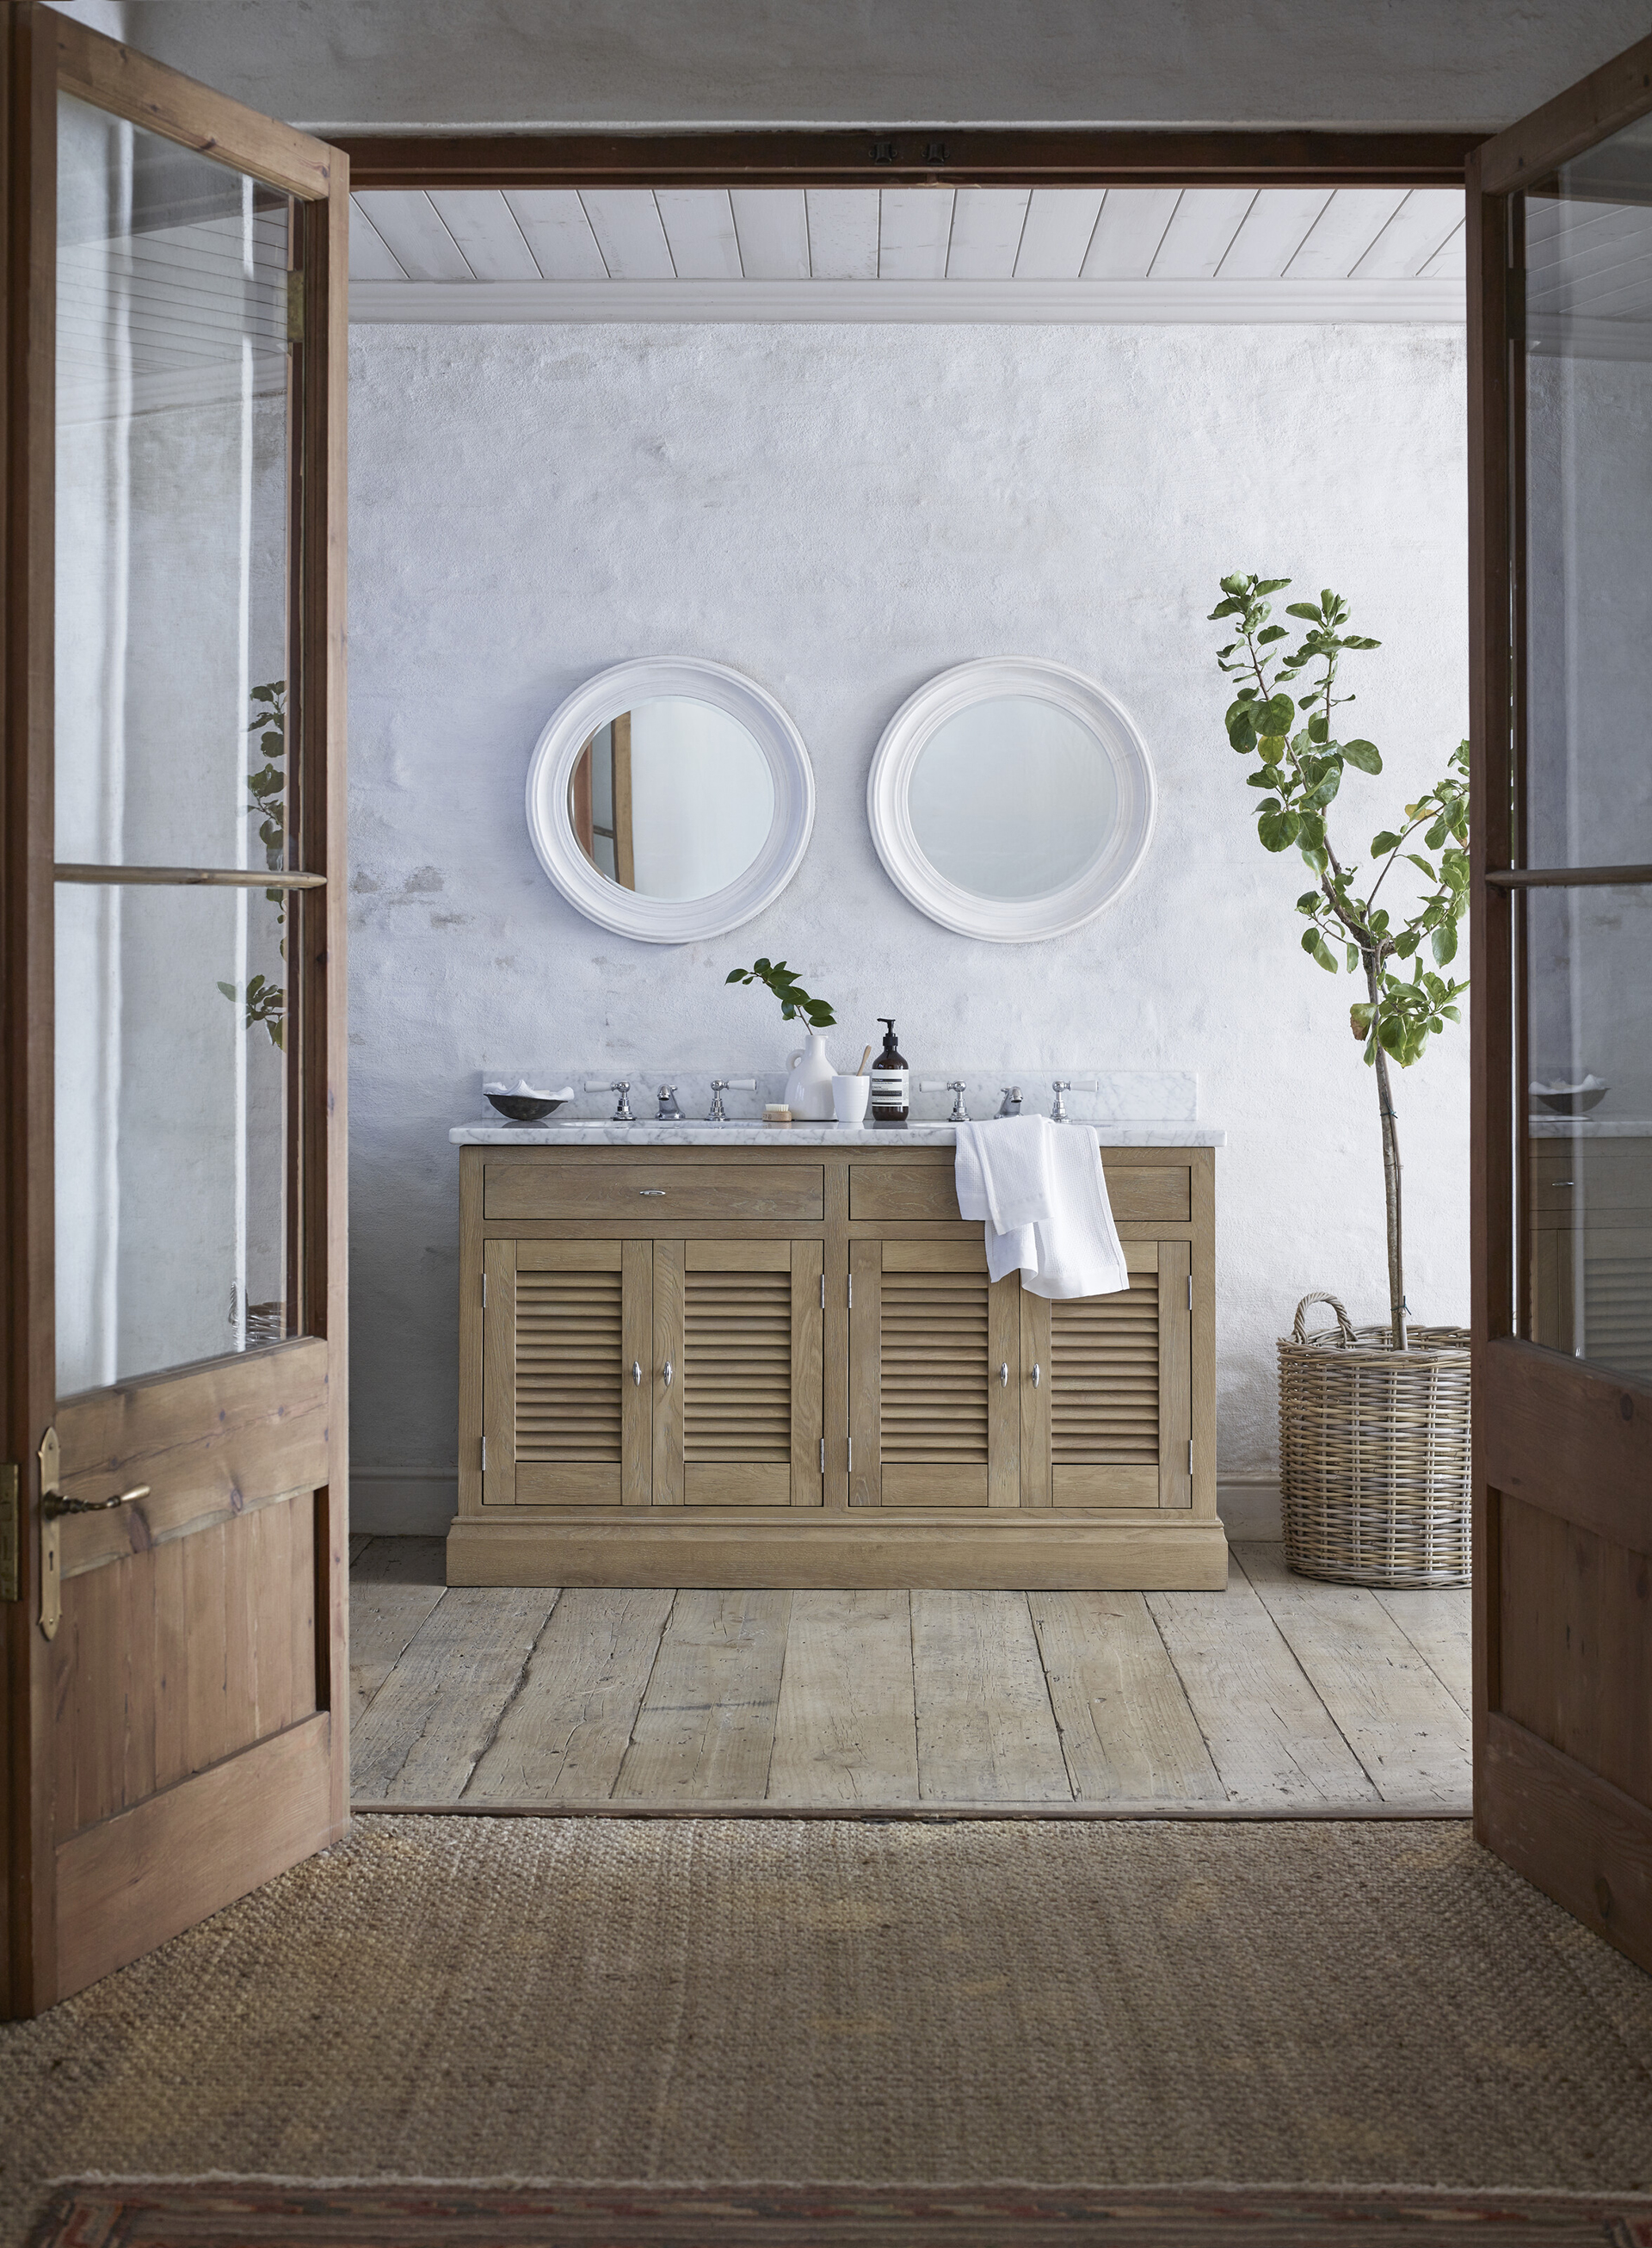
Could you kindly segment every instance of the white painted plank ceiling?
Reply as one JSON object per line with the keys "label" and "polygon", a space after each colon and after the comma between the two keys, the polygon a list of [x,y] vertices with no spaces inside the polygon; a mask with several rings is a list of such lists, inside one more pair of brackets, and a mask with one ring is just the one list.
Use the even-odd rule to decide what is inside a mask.
{"label": "white painted plank ceiling", "polygon": [[[351,257],[358,318],[1135,318],[1218,319],[1455,318],[1460,311],[1463,198],[1457,190],[1150,188],[705,188],[365,191],[355,195]],[[430,295],[457,283],[506,286],[509,299],[468,287],[459,299]]]}

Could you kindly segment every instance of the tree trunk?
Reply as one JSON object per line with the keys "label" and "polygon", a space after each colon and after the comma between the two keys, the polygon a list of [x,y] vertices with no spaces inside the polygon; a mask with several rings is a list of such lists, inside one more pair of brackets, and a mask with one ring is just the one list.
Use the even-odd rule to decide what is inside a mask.
{"label": "tree trunk", "polygon": [[[1391,1341],[1393,1348],[1403,1351],[1408,1348],[1403,1255],[1402,1203],[1402,1170],[1388,1057],[1379,1042],[1375,1047],[1375,1071],[1379,1096],[1385,1190]],[[1374,1008],[1381,997],[1376,957],[1369,951],[1363,955],[1369,997]]]}

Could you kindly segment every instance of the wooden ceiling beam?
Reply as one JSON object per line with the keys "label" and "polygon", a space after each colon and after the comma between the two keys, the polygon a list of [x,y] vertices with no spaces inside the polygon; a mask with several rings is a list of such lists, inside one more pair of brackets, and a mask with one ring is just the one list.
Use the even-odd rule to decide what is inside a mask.
{"label": "wooden ceiling beam", "polygon": [[1460,186],[1467,155],[1485,136],[1466,132],[1357,132],[1306,129],[964,128],[939,127],[823,131],[751,130],[666,134],[542,133],[334,134],[329,137],[348,154],[354,188],[517,188],[620,185],[647,187],[1034,186],[1107,187]]}

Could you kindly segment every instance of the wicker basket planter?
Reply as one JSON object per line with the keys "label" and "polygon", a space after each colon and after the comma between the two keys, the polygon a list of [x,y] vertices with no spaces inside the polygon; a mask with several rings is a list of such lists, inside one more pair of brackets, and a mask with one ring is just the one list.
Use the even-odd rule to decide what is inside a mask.
{"label": "wicker basket planter", "polygon": [[[1280,1340],[1280,1453],[1286,1556],[1290,1569],[1307,1576],[1342,1583],[1420,1587],[1464,1585],[1470,1580],[1470,1349],[1466,1329],[1410,1327],[1410,1348],[1396,1353],[1384,1326],[1354,1329],[1341,1304],[1332,1295],[1314,1292],[1297,1306],[1292,1338]],[[1338,1325],[1311,1335],[1304,1330],[1304,1312],[1314,1302],[1331,1306]]]}

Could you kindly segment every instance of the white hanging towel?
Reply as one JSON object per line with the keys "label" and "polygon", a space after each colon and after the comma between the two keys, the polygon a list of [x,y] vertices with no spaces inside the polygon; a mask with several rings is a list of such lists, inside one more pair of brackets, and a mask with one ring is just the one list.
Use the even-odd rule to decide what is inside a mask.
{"label": "white hanging towel", "polygon": [[984,1220],[989,1278],[997,1280],[1019,1269],[1027,1292],[1048,1298],[1076,1298],[1127,1290],[1128,1269],[1111,1214],[1097,1140],[1091,1127],[1079,1123],[1060,1125],[1035,1117],[959,1126],[956,1139],[955,1182],[961,1216]]}

